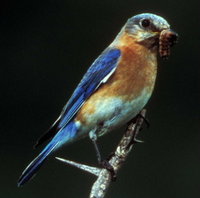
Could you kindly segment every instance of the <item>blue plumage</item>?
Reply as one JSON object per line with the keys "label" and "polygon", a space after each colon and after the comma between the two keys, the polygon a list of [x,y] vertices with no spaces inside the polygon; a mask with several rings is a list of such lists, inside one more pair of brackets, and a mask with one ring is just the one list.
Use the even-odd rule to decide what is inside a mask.
{"label": "blue plumage", "polygon": [[36,145],[37,146],[41,144],[48,139],[52,137],[52,139],[43,150],[29,165],[24,171],[18,181],[18,186],[22,185],[32,178],[33,176],[38,170],[41,166],[45,160],[51,153],[53,151],[59,147],[63,144],[72,140],[76,137],[78,129],[73,121],[75,115],[84,103],[99,86],[104,82],[101,81],[117,67],[117,63],[120,57],[120,50],[111,48],[108,48],[101,54],[91,66],[86,73],[76,89],[68,102],[64,108],[60,116],[47,133],[41,137],[38,141]]}
{"label": "blue plumage", "polygon": [[67,125],[70,120],[72,120],[75,115],[92,93],[100,86],[102,82],[101,82],[113,69],[117,67],[117,63],[120,57],[121,53],[119,49],[113,48],[107,48],[94,62],[90,67],[77,87],[68,102],[63,109],[60,116],[59,117],[49,130],[49,131],[42,136],[37,142],[35,146],[36,147],[54,136],[57,132],[58,131]]}
{"label": "blue plumage", "polygon": [[59,127],[62,127],[66,125],[73,117],[81,107],[85,101],[100,85],[102,80],[117,66],[117,62],[121,54],[119,49],[106,49],[96,60],[91,66],[86,73],[76,89],[75,90],[69,101],[64,108],[60,118],[59,125]]}
{"label": "blue plumage", "polygon": [[23,172],[21,176],[18,181],[18,186],[20,186],[22,185],[32,178],[41,166],[50,153],[61,146],[66,142],[68,142],[72,141],[74,137],[75,137],[78,130],[75,123],[73,121],[69,123],[68,124],[68,125],[57,133],[55,136],[47,145],[42,151],[28,166]]}

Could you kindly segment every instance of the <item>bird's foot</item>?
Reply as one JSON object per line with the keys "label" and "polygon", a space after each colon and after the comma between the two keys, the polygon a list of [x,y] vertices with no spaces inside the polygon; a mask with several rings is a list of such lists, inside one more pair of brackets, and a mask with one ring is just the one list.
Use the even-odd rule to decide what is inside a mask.
{"label": "bird's foot", "polygon": [[139,117],[143,119],[145,124],[146,124],[146,125],[148,129],[150,127],[150,123],[148,119],[144,117],[140,112],[138,115],[138,117]]}
{"label": "bird's foot", "polygon": [[116,181],[117,175],[116,177],[116,173],[113,167],[109,162],[108,160],[102,160],[101,162],[101,166],[107,170],[108,170],[111,176],[111,181]]}
{"label": "bird's foot", "polygon": [[[139,114],[132,119],[127,123],[127,131],[128,129],[129,128],[131,124],[135,124],[137,125],[139,118],[140,120],[142,119],[145,123],[148,129],[150,126],[150,124],[148,120],[143,116],[141,112]],[[136,143],[143,143],[143,141],[138,139],[137,138],[137,134],[135,134],[133,138],[128,145],[127,148],[128,150],[130,147],[130,146]],[[139,131],[141,131],[143,129],[140,125]]]}
{"label": "bird's foot", "polygon": [[[150,123],[148,119],[144,117],[140,112],[139,114],[130,120],[127,124],[128,127],[131,123],[136,123],[138,118],[142,118],[143,119],[145,124],[146,124],[147,128],[151,127],[150,126]],[[142,129],[143,128],[139,129],[142,130]]]}

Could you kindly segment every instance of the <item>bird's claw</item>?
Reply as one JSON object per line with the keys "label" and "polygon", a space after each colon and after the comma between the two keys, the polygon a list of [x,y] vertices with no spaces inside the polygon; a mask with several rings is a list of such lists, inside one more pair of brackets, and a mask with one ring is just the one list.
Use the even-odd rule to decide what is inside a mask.
{"label": "bird's claw", "polygon": [[143,119],[145,124],[146,124],[147,128],[151,127],[150,126],[150,123],[148,119],[144,117],[140,112],[139,114],[137,115]]}
{"label": "bird's claw", "polygon": [[116,181],[117,175],[116,177],[116,173],[113,167],[109,162],[108,160],[102,160],[101,163],[102,167],[109,171],[111,176],[111,181]]}
{"label": "bird's claw", "polygon": [[145,143],[143,142],[145,141],[141,140],[134,138],[132,142],[135,143]]}
{"label": "bird's claw", "polygon": [[127,149],[129,149],[131,145],[132,145],[136,143],[144,143],[144,141],[134,138],[129,142],[129,143],[127,147]]}

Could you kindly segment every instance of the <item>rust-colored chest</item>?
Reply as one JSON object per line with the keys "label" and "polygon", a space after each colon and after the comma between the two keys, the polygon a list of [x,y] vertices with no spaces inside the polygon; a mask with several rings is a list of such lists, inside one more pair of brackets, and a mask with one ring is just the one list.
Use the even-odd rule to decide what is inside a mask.
{"label": "rust-colored chest", "polygon": [[[123,45],[117,47],[121,50],[121,57],[118,64],[117,68],[113,75],[110,78],[97,92],[105,92],[101,95],[109,96],[113,96],[117,95],[123,97],[124,97],[128,100],[132,100],[132,98],[135,98],[140,95],[143,90],[145,89],[151,93],[153,89],[156,77],[157,71],[157,61],[156,54],[145,47],[136,43],[132,41],[128,41],[124,42]],[[127,42],[131,42],[130,44]]]}
{"label": "rust-colored chest", "polygon": [[[114,46],[121,50],[121,55],[116,69],[112,76],[93,93],[85,103],[78,113],[77,116],[77,120],[86,123],[88,118],[92,115],[98,115],[99,109],[106,112],[108,108],[107,101],[113,100],[110,105],[114,107],[116,104],[116,98],[130,105],[131,110],[134,106],[134,101],[138,101],[136,106],[139,106],[138,109],[142,108],[146,103],[151,95],[153,90],[157,71],[157,61],[156,54],[151,52],[150,50],[132,41],[131,43],[119,42],[123,45]],[[113,116],[114,112],[111,112],[109,114]],[[123,109],[123,105],[119,108]]]}

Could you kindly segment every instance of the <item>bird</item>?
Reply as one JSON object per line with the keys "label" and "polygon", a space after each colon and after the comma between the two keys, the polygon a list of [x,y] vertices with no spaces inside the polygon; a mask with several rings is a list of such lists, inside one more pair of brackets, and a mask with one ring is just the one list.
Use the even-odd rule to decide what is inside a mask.
{"label": "bird", "polygon": [[[32,178],[50,155],[56,150],[64,145],[82,138],[87,137],[94,141],[98,138],[107,133],[114,130],[119,127],[124,125],[137,115],[144,108],[152,94],[155,84],[157,73],[157,61],[159,54],[159,47],[163,47],[161,51],[168,49],[165,57],[168,52],[170,47],[174,44],[178,35],[170,29],[170,25],[163,17],[150,13],[142,13],[129,18],[116,37],[113,41],[100,55],[91,65],[85,74],[70,98],[62,110],[60,115],[47,132],[36,142],[36,147],[41,146],[44,142],[49,141],[42,151],[39,154],[25,169],[22,173],[18,181],[18,186],[22,186]],[[160,42],[160,36],[163,31],[170,33],[168,37],[163,34],[161,38],[165,38],[165,42]],[[164,46],[158,46],[164,44]]]}

